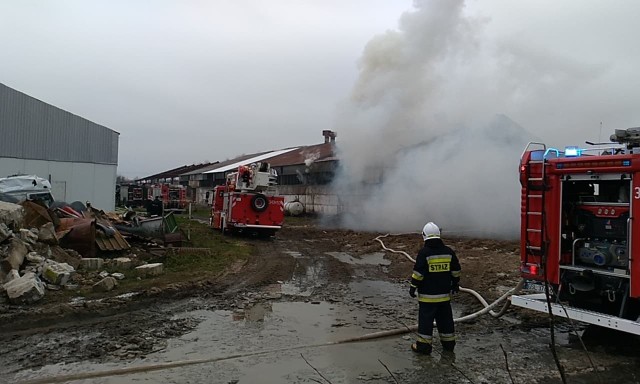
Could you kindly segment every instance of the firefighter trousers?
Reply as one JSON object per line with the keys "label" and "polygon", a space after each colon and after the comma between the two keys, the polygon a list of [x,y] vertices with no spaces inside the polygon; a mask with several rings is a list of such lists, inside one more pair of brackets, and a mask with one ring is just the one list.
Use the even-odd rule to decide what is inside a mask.
{"label": "firefighter trousers", "polygon": [[433,333],[433,322],[435,320],[442,346],[444,351],[453,351],[455,346],[455,333],[453,317],[450,301],[435,303],[429,303],[419,302],[418,335],[418,339],[416,344],[417,352],[430,353],[432,349]]}

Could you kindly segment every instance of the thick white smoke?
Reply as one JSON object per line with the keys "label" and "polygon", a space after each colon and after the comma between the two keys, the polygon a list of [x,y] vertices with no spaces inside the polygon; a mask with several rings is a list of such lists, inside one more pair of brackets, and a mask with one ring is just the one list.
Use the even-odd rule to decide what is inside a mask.
{"label": "thick white smoke", "polygon": [[[390,31],[371,40],[366,47],[360,62],[360,75],[349,102],[344,105],[336,127],[342,137],[339,143],[342,171],[335,185],[343,210],[343,225],[359,229],[397,231],[417,231],[428,221],[434,221],[450,233],[486,236],[513,237],[519,230],[519,185],[517,172],[519,156],[532,135],[501,113],[505,99],[518,96],[519,87],[509,79],[503,82],[500,74],[505,74],[498,59],[490,59],[479,40],[484,21],[465,16],[463,0],[415,1],[416,10],[402,15],[399,31]],[[514,66],[512,60],[504,65]]]}

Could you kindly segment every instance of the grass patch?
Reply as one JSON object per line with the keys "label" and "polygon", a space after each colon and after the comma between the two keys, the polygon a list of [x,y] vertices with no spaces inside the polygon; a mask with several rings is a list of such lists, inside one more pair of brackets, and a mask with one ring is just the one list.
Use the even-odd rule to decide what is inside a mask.
{"label": "grass patch", "polygon": [[[252,251],[251,246],[239,239],[224,236],[219,232],[202,223],[188,219],[187,215],[175,215],[179,227],[185,235],[189,234],[190,240],[184,241],[184,247],[199,248],[205,248],[209,249],[209,254],[199,251],[190,252],[186,251],[175,252],[167,251],[165,255],[151,258],[146,261],[150,263],[160,262],[164,264],[164,273],[160,276],[138,279],[135,270],[122,271],[106,270],[110,272],[120,272],[125,274],[125,279],[118,281],[118,286],[110,294],[117,294],[156,287],[160,288],[168,285],[185,282],[206,280],[217,276],[234,263],[245,261]],[[75,292],[75,296],[96,297],[105,294],[95,293],[90,289],[84,289]]]}

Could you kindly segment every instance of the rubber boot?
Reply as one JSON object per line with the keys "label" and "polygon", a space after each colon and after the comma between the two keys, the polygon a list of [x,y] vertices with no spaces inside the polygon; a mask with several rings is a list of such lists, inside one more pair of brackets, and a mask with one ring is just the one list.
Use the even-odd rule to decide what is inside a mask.
{"label": "rubber boot", "polygon": [[441,344],[442,342],[443,351],[448,352],[453,352],[455,347],[456,341],[454,340],[452,341],[442,341]]}
{"label": "rubber boot", "polygon": [[432,351],[432,345],[428,343],[425,343],[417,341],[416,343],[412,344],[411,349],[415,352],[421,354],[430,355]]}

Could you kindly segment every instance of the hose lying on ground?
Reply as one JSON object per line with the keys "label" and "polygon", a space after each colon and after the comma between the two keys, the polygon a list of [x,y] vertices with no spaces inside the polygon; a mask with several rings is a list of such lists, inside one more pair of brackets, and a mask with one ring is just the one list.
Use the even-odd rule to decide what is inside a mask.
{"label": "hose lying on ground", "polygon": [[[474,313],[458,318],[454,319],[454,322],[461,322],[471,320],[487,313],[496,318],[502,316],[507,310],[511,304],[510,300],[505,299],[521,290],[525,280],[521,280],[516,286],[505,293],[497,299],[491,304],[490,304],[478,293],[472,289],[460,287],[460,291],[468,293],[472,295],[482,304],[484,308]],[[386,246],[381,239],[389,236],[392,234],[386,234],[376,237],[374,240],[380,243],[383,249],[390,252],[404,255],[406,258],[415,263],[415,259],[410,256],[407,252],[395,250],[387,247]],[[506,300],[501,310],[497,312],[493,311],[496,306],[504,300]],[[403,234],[395,234],[399,236]]]}

